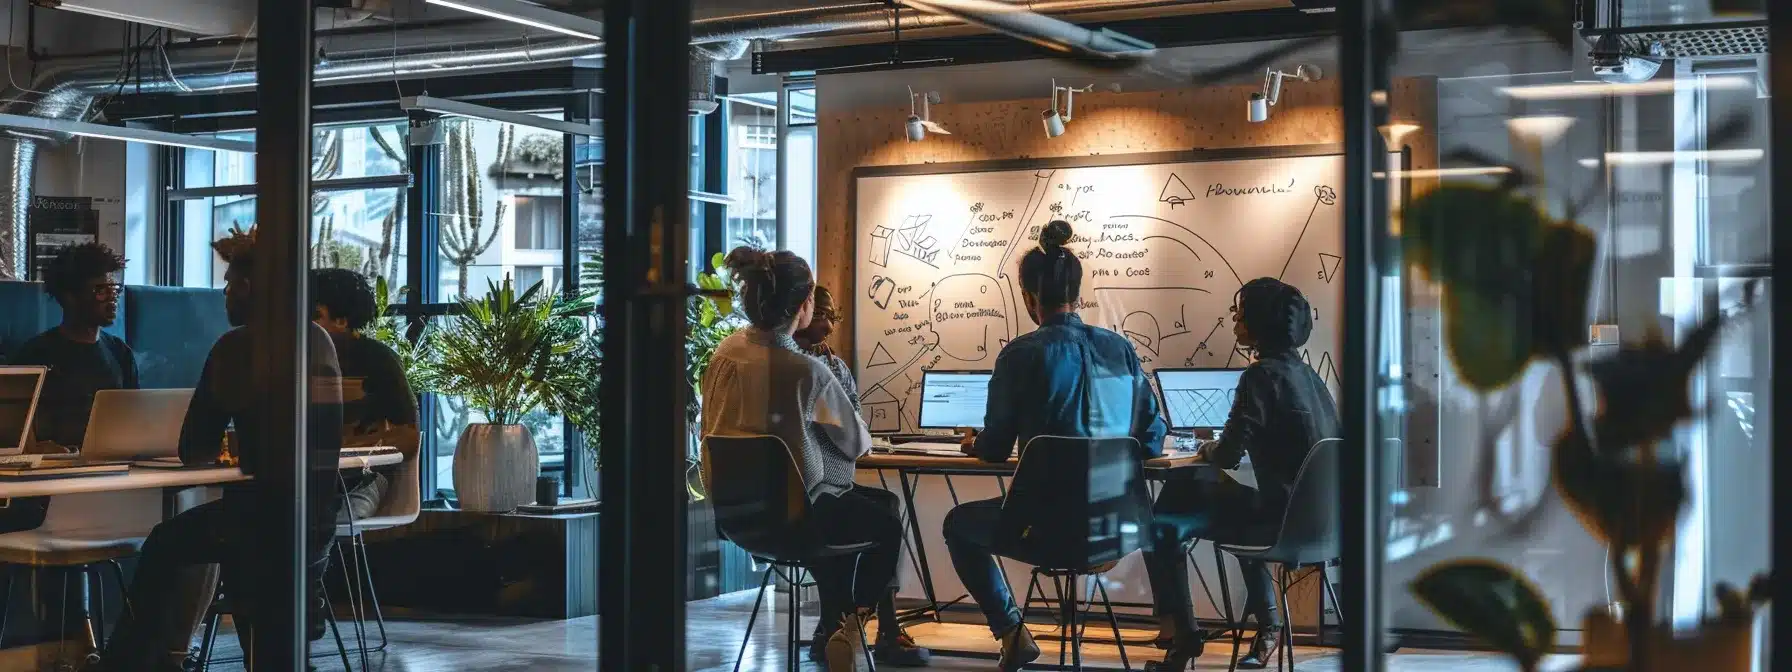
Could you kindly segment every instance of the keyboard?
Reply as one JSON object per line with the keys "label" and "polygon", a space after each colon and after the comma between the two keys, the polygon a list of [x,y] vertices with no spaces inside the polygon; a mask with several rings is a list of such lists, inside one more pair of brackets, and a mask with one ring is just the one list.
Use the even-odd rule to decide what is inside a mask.
{"label": "keyboard", "polygon": [[965,455],[959,443],[933,442],[909,442],[896,445],[893,449],[894,452],[912,454],[918,454],[953,457],[964,457]]}

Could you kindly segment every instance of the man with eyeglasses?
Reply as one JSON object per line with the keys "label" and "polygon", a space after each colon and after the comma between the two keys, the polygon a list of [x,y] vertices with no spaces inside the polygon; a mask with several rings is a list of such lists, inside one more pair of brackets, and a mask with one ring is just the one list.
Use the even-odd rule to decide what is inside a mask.
{"label": "man with eyeglasses", "polygon": [[61,324],[25,342],[7,364],[48,366],[35,423],[35,439],[73,449],[83,440],[93,399],[99,390],[139,388],[139,376],[133,352],[121,338],[100,331],[116,322],[122,286],[115,279],[124,268],[126,260],[104,244],[91,242],[64,247],[41,269],[45,292],[55,299],[63,311]]}

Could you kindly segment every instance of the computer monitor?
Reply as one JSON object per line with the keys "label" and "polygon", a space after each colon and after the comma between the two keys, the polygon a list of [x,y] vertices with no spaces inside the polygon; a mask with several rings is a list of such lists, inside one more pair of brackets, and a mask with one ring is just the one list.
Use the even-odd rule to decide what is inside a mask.
{"label": "computer monitor", "polygon": [[961,427],[983,428],[991,373],[986,371],[925,371],[923,375],[919,425],[922,429],[953,429]]}
{"label": "computer monitor", "polygon": [[0,366],[0,455],[16,455],[24,452],[44,379],[47,373],[47,368],[32,366]]}
{"label": "computer monitor", "polygon": [[1171,430],[1222,429],[1231,409],[1243,368],[1209,368],[1205,369],[1158,369],[1154,373],[1163,398]]}

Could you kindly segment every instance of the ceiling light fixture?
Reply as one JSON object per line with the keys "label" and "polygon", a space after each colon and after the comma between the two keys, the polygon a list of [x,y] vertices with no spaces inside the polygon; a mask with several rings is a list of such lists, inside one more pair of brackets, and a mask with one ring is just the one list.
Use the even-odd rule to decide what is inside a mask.
{"label": "ceiling light fixture", "polygon": [[1261,92],[1251,94],[1247,107],[1247,120],[1253,123],[1262,123],[1269,118],[1270,108],[1278,104],[1284,78],[1292,77],[1304,82],[1316,81],[1322,77],[1322,73],[1318,67],[1310,65],[1298,65],[1292,73],[1274,69],[1267,70]]}
{"label": "ceiling light fixture", "polygon": [[430,4],[434,4],[501,20],[581,38],[601,41],[604,30],[602,22],[572,14],[557,11],[519,0],[425,0]]}
{"label": "ceiling light fixture", "polygon": [[[1651,151],[1609,152],[1604,155],[1605,164],[1611,166],[1635,166],[1664,165],[1684,161],[1726,162],[1733,163],[1758,161],[1766,157],[1764,150],[1757,148],[1738,149],[1667,151]],[[1587,165],[1587,160],[1583,160],[1582,165]]]}
{"label": "ceiling light fixture", "polygon": [[[1074,106],[1074,93],[1089,93],[1093,88],[1093,84],[1082,87],[1058,86],[1053,78],[1052,85],[1050,107],[1041,115],[1046,135],[1050,138],[1059,137],[1065,133],[1067,123],[1073,120]],[[1061,114],[1058,105],[1060,92],[1062,92],[1064,105]]]}
{"label": "ceiling light fixture", "polygon": [[145,129],[14,114],[0,114],[0,127],[22,135],[31,136],[36,132],[51,134],[65,134],[92,138],[180,147],[203,150],[254,153],[256,148],[253,142],[220,139]]}
{"label": "ceiling light fixture", "polygon": [[1601,83],[1587,82],[1499,87],[1498,92],[1508,97],[1523,100],[1578,99],[1611,96],[1636,96],[1674,93],[1678,84],[1701,87],[1705,90],[1733,90],[1754,89],[1754,84],[1750,79],[1739,76],[1728,75],[1724,76],[1705,77],[1702,81],[1684,79],[1664,79],[1633,83]]}
{"label": "ceiling light fixture", "polygon": [[[937,91],[930,91],[918,93],[909,86],[908,91],[911,113],[905,124],[906,138],[911,142],[917,142],[925,138],[927,132],[951,136],[951,132],[930,119],[930,104],[938,104],[943,100]],[[916,114],[916,101],[919,101],[920,115]]]}
{"label": "ceiling light fixture", "polygon": [[552,132],[597,137],[601,137],[601,131],[596,123],[582,123],[545,118],[526,113],[500,109],[453,100],[426,96],[414,96],[400,98],[400,107],[405,111],[419,110],[454,116],[488,120],[535,128]]}

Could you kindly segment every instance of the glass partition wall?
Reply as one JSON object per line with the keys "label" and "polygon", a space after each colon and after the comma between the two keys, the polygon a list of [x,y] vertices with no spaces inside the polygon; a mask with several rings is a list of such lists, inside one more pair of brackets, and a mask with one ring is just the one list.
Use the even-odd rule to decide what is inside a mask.
{"label": "glass partition wall", "polygon": [[[1350,318],[1369,338],[1350,341],[1370,380],[1348,387],[1341,400],[1350,436],[1371,451],[1380,471],[1344,474],[1345,581],[1374,577],[1380,582],[1355,605],[1346,586],[1344,669],[1402,669],[1426,659],[1417,650],[1494,644],[1522,667],[1577,653],[1594,665],[1646,660],[1628,669],[1672,669],[1729,655],[1765,670],[1768,637],[1719,586],[1745,587],[1773,566],[1771,425],[1772,213],[1769,73],[1764,21],[1747,20],[1703,26],[1621,29],[1599,20],[1578,36],[1557,30],[1403,31],[1386,60],[1388,83],[1344,78],[1367,86],[1373,143],[1394,158],[1354,195],[1391,185],[1385,216],[1366,208],[1365,244],[1375,262],[1346,277],[1370,315]],[[1624,55],[1590,67],[1586,42],[1608,34],[1622,42]],[[1375,29],[1340,9],[1346,45]],[[1373,502],[1354,502],[1353,486],[1377,482]],[[1367,574],[1349,567],[1366,556],[1383,564]],[[1353,555],[1352,530],[1371,534]],[[1353,633],[1351,617],[1380,627]],[[1653,44],[1668,58],[1644,59]],[[1396,654],[1365,650],[1374,641]]]}

